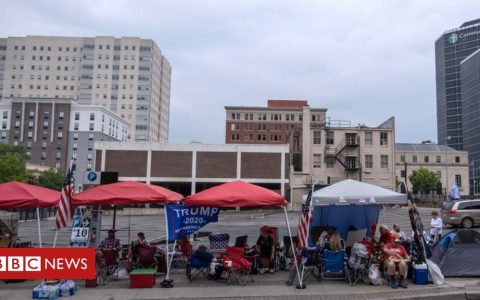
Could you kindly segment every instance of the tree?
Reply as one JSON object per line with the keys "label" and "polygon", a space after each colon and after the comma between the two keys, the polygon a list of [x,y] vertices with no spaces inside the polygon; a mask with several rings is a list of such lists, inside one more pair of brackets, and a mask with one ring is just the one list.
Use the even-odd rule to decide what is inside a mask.
{"label": "tree", "polygon": [[424,192],[432,190],[437,188],[439,183],[439,179],[435,173],[424,168],[420,168],[419,170],[413,171],[413,174],[409,176],[409,179],[412,185],[413,192],[416,193],[420,191],[420,192]]}
{"label": "tree", "polygon": [[25,181],[27,177],[27,173],[25,167],[26,151],[23,145],[14,146],[9,144],[0,143],[0,183],[12,181]]}
{"label": "tree", "polygon": [[50,169],[43,172],[34,180],[34,184],[44,187],[59,191],[62,189],[65,179],[65,173],[63,170],[59,169]]}

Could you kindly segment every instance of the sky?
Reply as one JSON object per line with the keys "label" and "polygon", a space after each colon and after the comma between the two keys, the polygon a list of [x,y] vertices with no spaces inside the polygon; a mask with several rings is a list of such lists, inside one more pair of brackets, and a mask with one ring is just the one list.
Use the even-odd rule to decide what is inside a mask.
{"label": "sky", "polygon": [[0,13],[0,37],[35,35],[89,36],[134,36],[153,39],[170,62],[172,70],[169,142],[186,143],[193,141],[221,144],[225,142],[225,106],[267,106],[267,99],[306,99],[311,107],[328,108],[327,115],[331,120],[347,120],[354,126],[361,124],[375,127],[392,116],[396,117],[396,141],[416,143],[425,140],[437,141],[436,118],[435,66],[434,42],[446,30],[458,27],[464,22],[480,17],[480,1],[444,0],[380,0],[282,1],[278,0],[206,1],[195,0],[107,1],[103,0],[89,1],[16,1],[3,1]]}

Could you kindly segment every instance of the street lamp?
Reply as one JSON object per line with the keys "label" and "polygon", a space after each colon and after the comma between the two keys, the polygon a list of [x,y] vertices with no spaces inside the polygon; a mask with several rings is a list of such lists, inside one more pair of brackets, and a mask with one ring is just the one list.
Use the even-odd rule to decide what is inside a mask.
{"label": "street lamp", "polygon": [[[446,197],[448,197],[448,179],[449,181],[448,172],[448,151],[447,153],[448,147],[448,142],[450,141],[451,137],[452,136],[447,136],[446,141],[447,139],[445,150],[445,166],[446,174],[445,185],[445,189]],[[448,198],[447,199],[448,201]]]}
{"label": "street lamp", "polygon": [[476,177],[475,160],[474,160],[469,164],[472,166],[473,184],[473,195],[475,196],[477,192],[476,185]]}

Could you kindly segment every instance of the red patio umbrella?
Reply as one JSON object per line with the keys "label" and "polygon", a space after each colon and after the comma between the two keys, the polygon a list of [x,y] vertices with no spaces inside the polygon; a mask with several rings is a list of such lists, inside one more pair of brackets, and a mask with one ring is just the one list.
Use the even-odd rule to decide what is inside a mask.
{"label": "red patio umbrella", "polygon": [[206,206],[229,207],[242,207],[265,206],[283,206],[287,205],[287,201],[281,195],[270,190],[241,180],[237,180],[212,187],[196,194],[186,197],[184,203],[187,205]]}
{"label": "red patio umbrella", "polygon": [[80,193],[73,195],[72,199],[72,203],[74,206],[85,205],[125,205],[136,204],[159,203],[177,202],[183,199],[183,195],[159,186],[130,181],[126,181],[124,182],[120,182],[98,186]]}
{"label": "red patio umbrella", "polygon": [[34,208],[57,207],[60,197],[60,192],[46,188],[15,181],[0,184],[0,208]]}

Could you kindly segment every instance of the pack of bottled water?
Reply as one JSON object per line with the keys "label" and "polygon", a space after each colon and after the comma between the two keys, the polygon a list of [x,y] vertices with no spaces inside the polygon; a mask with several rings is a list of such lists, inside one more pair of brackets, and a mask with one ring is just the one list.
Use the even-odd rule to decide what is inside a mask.
{"label": "pack of bottled water", "polygon": [[56,299],[60,297],[67,297],[75,295],[77,288],[75,282],[72,280],[62,280],[56,284],[46,284],[42,283],[37,286],[33,289],[32,296],[33,299]]}

